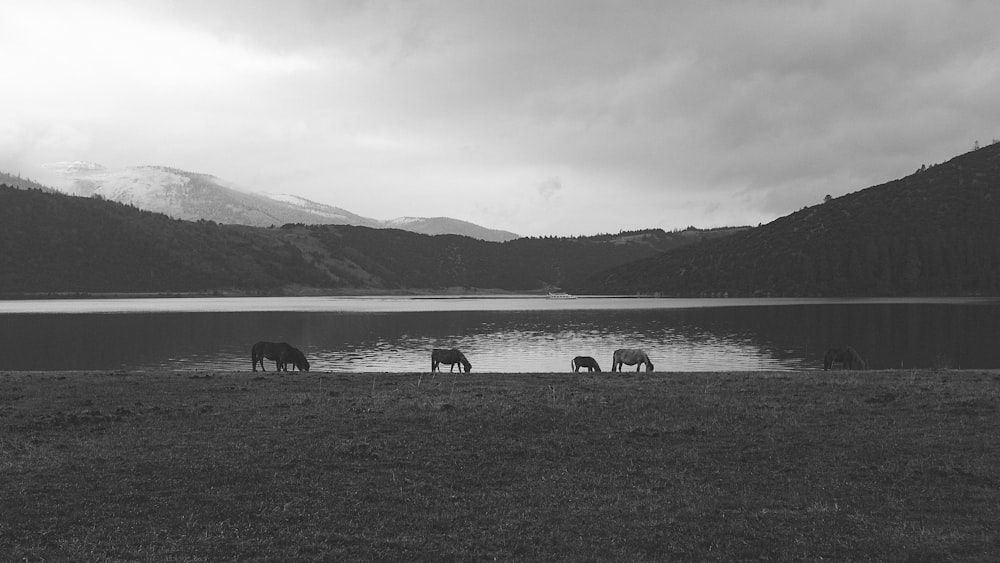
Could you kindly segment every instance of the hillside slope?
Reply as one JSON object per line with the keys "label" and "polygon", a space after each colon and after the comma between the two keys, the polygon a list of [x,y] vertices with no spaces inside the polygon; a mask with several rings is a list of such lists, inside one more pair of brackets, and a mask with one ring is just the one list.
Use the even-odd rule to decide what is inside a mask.
{"label": "hillside slope", "polygon": [[[52,293],[217,292],[247,294],[429,290],[468,288],[531,291],[563,286],[600,269],[639,259],[698,239],[697,231],[671,233],[655,230],[597,237],[520,239],[498,244],[458,235],[428,236],[401,230],[337,225],[287,224],[277,229],[218,224],[211,221],[188,222],[111,201],[0,186],[0,294],[9,296]],[[731,230],[718,230],[702,236],[725,236]]]}
{"label": "hillside slope", "polygon": [[0,292],[7,294],[62,292],[182,292],[212,289],[240,288],[253,292],[282,286],[289,279],[301,280],[303,284],[326,284],[326,279],[308,265],[294,248],[257,230],[208,222],[191,223],[112,202],[0,186]]}
{"label": "hillside slope", "polygon": [[993,144],[898,180],[852,193],[802,210],[741,234],[685,247],[612,270],[603,271],[572,287],[573,291],[604,294],[657,294],[669,296],[877,296],[900,295],[1000,295],[1000,144]]}

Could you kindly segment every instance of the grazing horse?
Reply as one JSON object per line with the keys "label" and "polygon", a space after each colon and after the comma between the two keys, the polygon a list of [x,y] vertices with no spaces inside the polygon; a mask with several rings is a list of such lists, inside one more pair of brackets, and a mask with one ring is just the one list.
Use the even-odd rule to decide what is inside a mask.
{"label": "grazing horse", "polygon": [[459,369],[461,373],[464,366],[465,373],[471,373],[471,364],[460,350],[456,349],[433,349],[431,357],[431,372],[440,371],[439,364],[443,363],[451,366],[450,372],[453,372],[455,364],[460,364]]}
{"label": "grazing horse", "polygon": [[834,363],[840,363],[844,369],[850,369],[863,370],[868,369],[868,364],[856,350],[849,346],[842,348],[830,348],[826,353],[824,357],[824,370],[828,370],[832,367]]}
{"label": "grazing horse", "polygon": [[276,361],[276,371],[287,371],[287,366],[290,361],[295,368],[297,368],[302,371],[309,371],[309,363],[302,352],[296,348],[285,342],[279,343],[261,341],[254,344],[251,351],[252,363],[254,373],[259,362],[262,371],[266,371],[263,362],[265,358]]}
{"label": "grazing horse", "polygon": [[653,371],[654,367],[645,351],[640,349],[617,349],[613,355],[613,363],[612,372],[616,371],[620,372],[623,364],[632,365],[636,365],[636,372],[638,372],[641,364],[645,364],[647,373]]}
{"label": "grazing horse", "polygon": [[588,373],[595,371],[599,373],[602,371],[597,362],[593,357],[587,356],[576,356],[571,362],[571,367],[575,373],[579,372],[580,368],[587,368]]}

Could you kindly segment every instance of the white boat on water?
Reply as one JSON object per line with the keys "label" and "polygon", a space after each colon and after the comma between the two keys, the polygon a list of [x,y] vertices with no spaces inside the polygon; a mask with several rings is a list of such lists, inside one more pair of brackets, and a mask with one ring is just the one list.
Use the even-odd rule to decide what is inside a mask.
{"label": "white boat on water", "polygon": [[548,292],[548,299],[576,299],[577,297],[573,295],[567,293],[561,292]]}

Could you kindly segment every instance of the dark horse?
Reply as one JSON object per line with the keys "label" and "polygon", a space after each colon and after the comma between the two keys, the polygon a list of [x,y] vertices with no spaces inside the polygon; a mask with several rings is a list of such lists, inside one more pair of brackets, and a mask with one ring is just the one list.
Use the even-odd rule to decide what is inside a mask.
{"label": "dark horse", "polygon": [[255,372],[259,362],[262,371],[266,371],[263,362],[265,358],[276,361],[276,371],[288,371],[287,366],[290,364],[301,371],[309,371],[309,363],[302,352],[298,349],[285,342],[279,343],[275,343],[262,341],[254,344],[251,351],[253,372]]}
{"label": "dark horse", "polygon": [[824,357],[824,370],[829,370],[835,362],[842,364],[843,369],[849,369],[864,370],[868,368],[868,364],[855,349],[849,346],[842,348],[832,348],[827,351]]}
{"label": "dark horse", "polygon": [[617,349],[613,355],[613,363],[612,372],[616,371],[620,372],[623,364],[632,365],[636,365],[636,372],[638,372],[641,364],[645,364],[647,373],[653,371],[654,367],[645,351],[640,349]]}
{"label": "dark horse", "polygon": [[587,356],[576,356],[571,362],[571,367],[574,372],[578,372],[582,368],[587,368],[588,373],[595,371],[599,373],[602,371],[597,362],[593,357]]}
{"label": "dark horse", "polygon": [[471,372],[471,364],[460,350],[456,349],[433,349],[431,357],[431,372],[440,371],[439,364],[450,364],[451,368],[449,372],[453,372],[455,364],[460,364],[459,370],[461,374],[463,367],[466,374]]}

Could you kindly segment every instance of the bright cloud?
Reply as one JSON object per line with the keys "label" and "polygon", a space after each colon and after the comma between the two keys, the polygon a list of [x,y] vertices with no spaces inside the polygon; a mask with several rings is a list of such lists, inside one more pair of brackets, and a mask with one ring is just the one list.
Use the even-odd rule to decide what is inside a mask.
{"label": "bright cloud", "polygon": [[899,177],[1000,136],[1000,37],[993,31],[1000,5],[988,1],[790,2],[763,0],[735,3],[564,0],[491,2],[154,0],[149,2],[10,0],[0,5],[0,64],[18,84],[0,90],[0,168],[26,172],[46,161],[88,159],[108,165],[159,164],[215,174],[251,189],[288,192],[378,218],[448,215],[529,235],[608,232],[649,227],[674,228],[764,223],[808,204]]}

